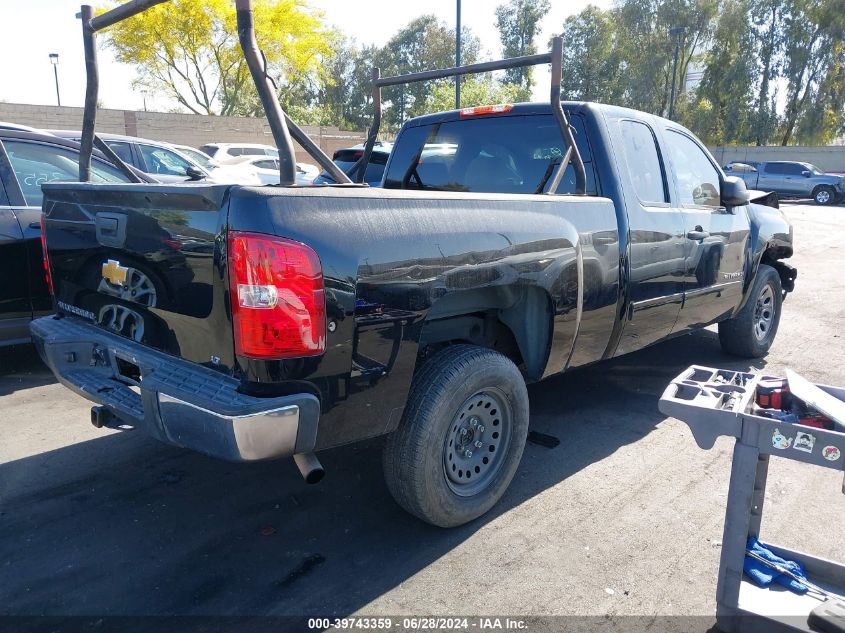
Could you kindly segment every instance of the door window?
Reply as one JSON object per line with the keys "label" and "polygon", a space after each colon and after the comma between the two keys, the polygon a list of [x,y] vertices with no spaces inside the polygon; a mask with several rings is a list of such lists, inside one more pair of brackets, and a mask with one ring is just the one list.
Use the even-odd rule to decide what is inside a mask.
{"label": "door window", "polygon": [[789,175],[801,176],[804,171],[808,171],[807,167],[797,163],[785,163],[784,166],[784,174]]}
{"label": "door window", "polygon": [[134,165],[131,149],[131,146],[126,142],[108,141],[108,145],[122,161],[130,165]]}
{"label": "door window", "polygon": [[721,208],[720,189],[720,174],[700,147],[689,137],[679,132],[669,129],[666,138],[669,153],[677,179],[681,206],[701,206],[715,208]]}
{"label": "door window", "polygon": [[642,203],[663,203],[668,202],[662,165],[653,133],[649,127],[641,122],[629,120],[621,120],[620,124],[626,161],[630,178],[639,199]]}
{"label": "door window", "polygon": [[781,163],[768,163],[765,167],[765,172],[768,174],[784,174],[785,172],[784,165]]}
{"label": "door window", "polygon": [[265,160],[259,160],[254,162],[253,165],[258,168],[263,169],[271,170],[279,168],[275,160],[269,159]]}
{"label": "door window", "polygon": [[[51,182],[78,182],[78,173],[79,152],[55,145],[25,141],[8,140],[3,143],[23,194],[27,206],[41,207],[43,200],[41,184]],[[91,167],[91,182],[128,182],[127,178],[116,169],[94,158]]]}
{"label": "door window", "polygon": [[174,152],[166,149],[147,145],[139,145],[143,157],[147,167],[146,172],[155,174],[179,176],[187,176],[187,170],[193,165]]}

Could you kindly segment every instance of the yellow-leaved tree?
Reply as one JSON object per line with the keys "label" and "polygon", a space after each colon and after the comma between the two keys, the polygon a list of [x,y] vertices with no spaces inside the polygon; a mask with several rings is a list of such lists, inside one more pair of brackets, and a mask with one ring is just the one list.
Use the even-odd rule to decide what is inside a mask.
{"label": "yellow-leaved tree", "polygon": [[[196,114],[252,115],[261,113],[260,103],[238,43],[234,0],[172,0],[119,23],[104,32],[109,47],[114,51],[117,61],[135,66],[138,75],[133,85],[172,99]],[[330,55],[336,38],[335,32],[324,27],[321,14],[309,8],[305,0],[256,0],[254,4],[256,35],[260,47],[266,56],[272,76],[281,78],[286,83],[295,83],[303,77],[320,72],[320,60]]]}

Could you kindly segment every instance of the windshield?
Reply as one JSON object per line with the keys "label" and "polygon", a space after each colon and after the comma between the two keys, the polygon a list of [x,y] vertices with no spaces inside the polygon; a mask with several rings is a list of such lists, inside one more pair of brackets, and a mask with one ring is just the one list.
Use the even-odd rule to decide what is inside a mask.
{"label": "windshield", "polygon": [[207,169],[212,169],[214,166],[210,158],[202,152],[191,148],[180,147],[176,148],[189,158],[201,166]]}
{"label": "windshield", "polygon": [[814,174],[819,175],[823,175],[825,172],[814,165],[812,164],[807,163],[803,163],[804,166],[810,171]]}
{"label": "windshield", "polygon": [[[566,151],[566,147],[556,121],[549,115],[519,115],[462,119],[409,128],[404,131],[395,146],[384,182],[384,188],[418,189],[448,191],[512,193],[532,194],[546,192],[556,175]],[[571,120],[577,144],[586,168],[588,194],[598,193],[582,118],[574,115]],[[570,162],[557,189],[559,193],[575,192],[575,170]]]}

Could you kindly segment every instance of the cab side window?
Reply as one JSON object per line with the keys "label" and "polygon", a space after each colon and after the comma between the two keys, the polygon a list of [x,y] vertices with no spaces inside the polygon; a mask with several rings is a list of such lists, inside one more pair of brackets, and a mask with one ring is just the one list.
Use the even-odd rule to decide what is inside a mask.
{"label": "cab side window", "polygon": [[684,206],[721,208],[720,186],[720,174],[700,147],[690,138],[684,134],[672,129],[667,129],[666,140],[669,156],[672,162],[677,180],[680,198],[680,204]]}
{"label": "cab side window", "polygon": [[654,203],[660,204],[668,202],[662,165],[653,133],[649,127],[643,123],[631,120],[621,120],[620,124],[626,161],[630,178],[639,199],[643,204]]}

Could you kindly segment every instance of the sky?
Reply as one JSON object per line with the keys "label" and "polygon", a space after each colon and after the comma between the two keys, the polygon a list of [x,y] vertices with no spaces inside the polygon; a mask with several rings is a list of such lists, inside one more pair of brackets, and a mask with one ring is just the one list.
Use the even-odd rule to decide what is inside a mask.
{"label": "sky", "polygon": [[[48,56],[52,53],[59,53],[58,77],[62,105],[82,106],[84,101],[85,75],[80,23],[75,17],[82,2],[78,0],[0,0],[0,24],[4,26],[0,47],[0,101],[46,105],[56,105],[56,91],[53,67]],[[402,3],[394,0],[308,0],[308,5],[323,11],[326,23],[336,27],[362,44],[384,45],[395,32],[420,15],[431,12],[451,27],[455,24],[456,0],[428,0],[422,3]],[[133,67],[115,62],[109,51],[100,47],[98,52],[100,67],[100,100],[104,107],[119,109],[143,109],[144,96],[130,87],[136,72]],[[483,51],[491,58],[500,58],[501,50],[495,23],[495,7],[501,3],[497,0],[462,0],[462,24],[480,38]],[[583,9],[590,0],[552,0],[552,6],[541,24],[542,31],[537,40],[538,50],[543,51],[551,35],[560,31],[566,17]],[[535,99],[548,99],[548,69],[540,66],[535,72]],[[146,101],[149,110],[167,110],[173,105],[164,99],[148,95]],[[592,4],[608,7],[612,0],[592,0]]]}

